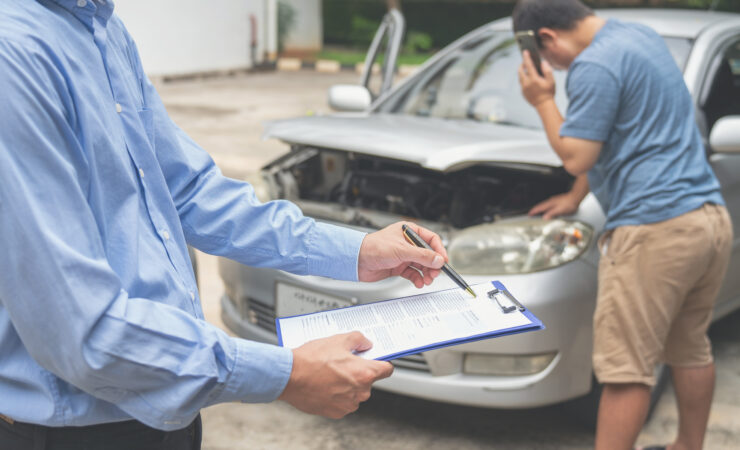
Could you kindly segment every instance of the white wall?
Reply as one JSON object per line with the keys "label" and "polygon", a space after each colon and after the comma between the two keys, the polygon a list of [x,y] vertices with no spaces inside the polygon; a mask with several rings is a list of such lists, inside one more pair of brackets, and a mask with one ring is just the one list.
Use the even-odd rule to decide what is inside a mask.
{"label": "white wall", "polygon": [[267,13],[266,4],[271,0],[117,0],[115,12],[121,17],[137,44],[146,72],[150,75],[172,75],[252,67],[250,45],[251,35],[250,14],[255,16],[257,24],[257,61],[261,62],[265,53],[269,33],[274,33],[275,27],[266,27]]}
{"label": "white wall", "polygon": [[323,34],[321,8],[321,0],[283,0],[294,8],[295,12],[295,20],[293,28],[287,36],[284,45],[286,51],[317,51],[321,49],[323,41]]}

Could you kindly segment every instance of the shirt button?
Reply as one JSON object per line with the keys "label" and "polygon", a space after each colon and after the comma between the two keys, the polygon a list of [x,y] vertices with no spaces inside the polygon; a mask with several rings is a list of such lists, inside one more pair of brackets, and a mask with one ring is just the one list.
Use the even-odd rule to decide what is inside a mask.
{"label": "shirt button", "polygon": [[162,235],[165,240],[169,240],[170,239],[170,235],[168,231],[164,230],[162,233]]}
{"label": "shirt button", "polygon": [[189,292],[191,299],[192,300],[194,301],[195,300],[195,296],[193,291],[191,291]]}
{"label": "shirt button", "polygon": [[143,169],[140,168],[139,170],[139,174],[142,179],[144,177],[144,173]]}
{"label": "shirt button", "polygon": [[115,108],[117,113],[121,113],[122,111],[122,106],[118,103],[116,103]]}
{"label": "shirt button", "polygon": [[87,4],[87,0],[78,0],[77,2],[77,6],[81,8],[86,6]]}

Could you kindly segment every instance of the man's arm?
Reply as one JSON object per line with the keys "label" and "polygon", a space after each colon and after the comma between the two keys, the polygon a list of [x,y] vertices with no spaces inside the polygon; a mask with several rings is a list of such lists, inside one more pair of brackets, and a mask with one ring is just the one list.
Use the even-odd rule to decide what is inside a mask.
{"label": "man's arm", "polygon": [[576,176],[585,174],[596,163],[603,144],[604,143],[596,141],[565,136],[560,136],[560,130],[564,122],[563,118],[553,98],[551,98],[536,105],[536,109],[542,121],[547,134],[548,140],[551,146],[561,159],[564,167],[570,173]]}
{"label": "man's arm", "polygon": [[[153,300],[127,292],[115,271],[110,267],[97,224],[87,200],[87,163],[72,126],[73,109],[64,78],[44,51],[30,44],[30,48],[0,40],[0,92],[0,110],[13,111],[12,120],[0,121],[0,234],[4,243],[4,254],[0,261],[0,303],[28,354],[43,368],[94,397],[107,401],[144,423],[160,429],[178,429],[190,422],[202,407],[228,401],[268,402],[277,398],[294,375],[293,354],[289,349],[229,337],[216,327],[166,303],[178,303],[178,299]],[[369,387],[371,382],[390,373],[390,364],[354,359],[343,335],[321,340],[323,355],[313,355],[312,371],[324,384],[343,394],[321,398],[325,408],[347,413]],[[296,358],[302,362],[311,349],[295,349]],[[352,360],[348,370],[332,363],[337,360]]]}
{"label": "man's arm", "polygon": [[4,242],[0,268],[0,301],[25,349],[40,366],[90,395],[112,403],[136,419],[160,429],[178,429],[190,422],[202,407],[219,402],[239,400],[271,401],[281,393],[291,373],[292,357],[290,350],[230,337],[216,327],[166,303],[181,303],[178,299],[161,298],[157,301],[127,292],[116,272],[110,267],[97,222],[88,202],[88,170],[84,151],[75,134],[73,105],[67,94],[66,81],[47,54],[32,43],[21,45],[0,40],[0,92],[0,110],[13,112],[11,120],[0,121],[0,234]]}
{"label": "man's arm", "polygon": [[535,107],[541,119],[551,146],[563,162],[564,168],[570,173],[577,176],[585,173],[596,163],[603,144],[601,141],[561,135],[561,129],[565,121],[554,100],[555,84],[551,66],[546,61],[542,61],[543,76],[540,76],[534,67],[529,53],[525,51],[523,55],[523,63],[519,69],[519,78],[523,94],[528,102]]}
{"label": "man's arm", "polygon": [[[375,281],[392,276],[402,276],[420,287],[430,284],[439,273],[439,269],[447,259],[447,254],[437,234],[410,223],[435,251],[415,247],[403,239],[400,222],[378,232],[367,235],[351,229],[318,222],[311,218],[305,217],[297,206],[289,201],[277,200],[263,203],[258,200],[253,189],[248,183],[224,177],[209,155],[170,119],[156,90],[143,72],[139,62],[138,75],[143,81],[144,97],[152,110],[156,129],[154,147],[168,186],[178,212],[187,242],[204,252],[230,258],[250,266],[276,268],[298,274],[309,274],[354,281]],[[135,54],[135,43],[129,42],[132,47]]]}

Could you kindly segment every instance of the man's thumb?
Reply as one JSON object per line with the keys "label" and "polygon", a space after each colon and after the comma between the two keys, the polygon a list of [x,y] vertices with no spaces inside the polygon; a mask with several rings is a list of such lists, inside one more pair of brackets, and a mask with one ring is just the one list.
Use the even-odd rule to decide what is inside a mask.
{"label": "man's thumb", "polygon": [[362,352],[368,350],[372,347],[372,342],[364,336],[360,331],[354,331],[347,334],[347,341],[346,339],[347,350],[358,352]]}
{"label": "man's thumb", "polygon": [[444,264],[444,258],[436,252],[432,250],[421,248],[415,248],[411,255],[412,262],[419,264],[423,266],[435,269],[441,268]]}

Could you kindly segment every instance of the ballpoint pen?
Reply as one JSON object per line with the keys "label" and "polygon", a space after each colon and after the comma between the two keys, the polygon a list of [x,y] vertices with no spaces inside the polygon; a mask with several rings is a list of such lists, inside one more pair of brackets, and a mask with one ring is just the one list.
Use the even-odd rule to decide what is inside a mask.
{"label": "ballpoint pen", "polygon": [[[453,280],[460,288],[465,290],[474,297],[478,297],[475,293],[459,274],[447,263],[442,266],[441,270]],[[417,246],[431,250],[434,250],[412,229],[404,224],[402,227],[402,231],[406,239],[411,243]]]}

